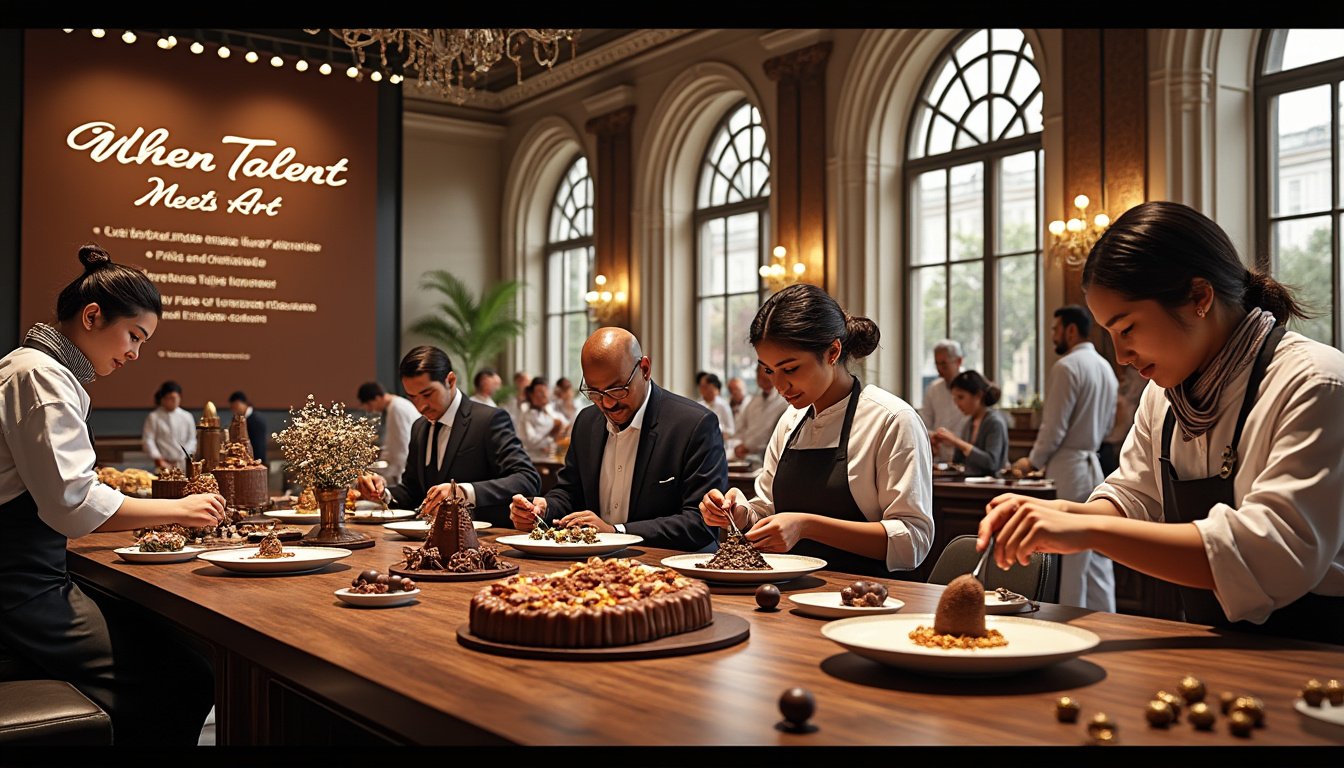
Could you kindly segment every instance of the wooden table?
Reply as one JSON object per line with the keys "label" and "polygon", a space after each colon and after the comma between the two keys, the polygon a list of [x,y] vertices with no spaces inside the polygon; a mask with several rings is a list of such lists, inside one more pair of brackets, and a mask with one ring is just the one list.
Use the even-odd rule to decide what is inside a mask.
{"label": "wooden table", "polygon": [[[747,618],[752,636],[741,645],[693,656],[619,662],[564,662],[509,658],[467,650],[454,639],[457,626],[467,620],[467,601],[484,583],[423,582],[417,604],[380,610],[347,607],[332,595],[364,567],[386,571],[408,542],[369,526],[378,543],[316,573],[289,576],[237,576],[201,561],[159,565],[123,564],[110,550],[129,541],[126,533],[93,534],[70,543],[69,568],[86,585],[137,602],[214,645],[217,660],[218,738],[221,744],[342,743],[613,745],[1077,745],[1085,741],[1084,719],[1101,710],[1115,718],[1124,744],[1226,746],[1340,744],[1344,730],[1309,721],[1291,709],[1296,692],[1308,678],[1344,677],[1344,648],[1213,632],[1205,627],[1044,604],[1034,618],[1072,623],[1101,635],[1102,646],[1083,657],[1017,678],[945,679],[892,670],[850,654],[820,635],[822,622],[784,611],[759,613],[750,594],[714,591],[714,611]],[[1170,689],[1186,673],[1201,677],[1214,697],[1223,689],[1259,696],[1266,704],[1268,725],[1248,740],[1231,736],[1222,717],[1213,732],[1197,732],[1184,722],[1168,730],[1149,729],[1142,718],[1145,705],[1157,689]],[[797,735],[776,730],[778,697],[788,687],[804,686],[817,696],[816,733]],[[890,580],[891,594],[907,602],[906,613],[932,612],[942,587]],[[1083,720],[1071,725],[1054,721],[1053,701],[1065,693],[1083,702]],[[823,571],[786,587],[785,592],[837,588],[850,581]],[[524,574],[556,571],[560,562],[518,559]],[[639,559],[654,564],[669,551],[640,548]]]}

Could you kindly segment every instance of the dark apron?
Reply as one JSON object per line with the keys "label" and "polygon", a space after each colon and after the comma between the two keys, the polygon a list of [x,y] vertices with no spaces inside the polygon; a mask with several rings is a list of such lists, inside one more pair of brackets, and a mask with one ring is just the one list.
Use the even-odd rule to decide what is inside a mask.
{"label": "dark apron", "polygon": [[[772,491],[775,509],[779,511],[808,513],[830,518],[859,522],[869,522],[856,503],[850,491],[847,464],[850,433],[861,389],[861,384],[856,376],[847,406],[838,446],[834,448],[796,449],[791,447],[806,420],[811,417],[812,411],[800,421],[789,437],[776,467]],[[863,556],[811,540],[799,540],[790,553],[820,558],[826,561],[828,570],[891,578],[892,574],[885,566],[885,561]]]}
{"label": "dark apron", "polygon": [[[1163,426],[1161,450],[1164,519],[1169,522],[1189,523],[1206,518],[1212,507],[1220,503],[1235,508],[1234,479],[1239,468],[1237,449],[1247,417],[1256,401],[1259,387],[1278,344],[1285,332],[1280,325],[1273,330],[1263,344],[1252,369],[1231,444],[1224,452],[1222,468],[1216,476],[1180,481],[1170,459],[1170,446],[1174,436],[1175,420],[1174,411],[1169,410]],[[1264,624],[1228,620],[1212,591],[1177,585],[1186,621],[1244,632],[1280,636],[1312,641],[1344,644],[1344,597],[1307,594],[1290,604],[1275,610]]]}

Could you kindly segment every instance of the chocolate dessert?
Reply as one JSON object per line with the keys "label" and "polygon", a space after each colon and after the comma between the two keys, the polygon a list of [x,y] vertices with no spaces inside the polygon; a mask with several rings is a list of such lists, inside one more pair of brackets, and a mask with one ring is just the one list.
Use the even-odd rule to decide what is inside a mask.
{"label": "chocolate dessert", "polygon": [[964,574],[952,580],[945,589],[939,601],[935,614],[933,628],[920,626],[910,632],[909,637],[918,644],[928,647],[975,649],[1007,645],[1006,641],[998,630],[986,629],[985,618],[985,596],[984,587],[978,579],[969,574]]}
{"label": "chocolate dessert", "polygon": [[470,626],[472,634],[497,642],[550,647],[606,647],[640,643],[702,628],[713,621],[710,593],[705,582],[683,577],[671,569],[650,567],[633,559],[603,560],[595,556],[584,563],[574,563],[564,570],[540,576],[516,576],[481,589],[470,602]]}
{"label": "chocolate dessert", "polygon": [[459,495],[456,483],[452,481],[449,498],[440,504],[434,515],[425,544],[421,547],[403,547],[404,567],[408,570],[434,570],[461,573],[497,570],[513,567],[510,563],[499,559],[495,547],[480,544],[473,522],[471,512],[474,507]]}
{"label": "chocolate dessert", "polygon": [[218,462],[213,471],[228,505],[239,509],[252,510],[263,510],[269,503],[268,483],[269,473],[265,466],[253,456],[245,419],[235,417],[228,428],[229,440],[223,447]]}
{"label": "chocolate dessert", "polygon": [[773,570],[773,568],[763,557],[740,533],[730,532],[715,554],[709,561],[696,564],[699,568],[723,570]]}
{"label": "chocolate dessert", "polygon": [[529,540],[550,541],[559,544],[599,544],[597,528],[588,524],[568,527],[548,527],[544,529],[538,526],[533,528],[529,535]]}
{"label": "chocolate dessert", "polygon": [[258,553],[246,559],[275,559],[287,557],[293,557],[295,553],[284,551],[283,545],[278,535],[272,532],[263,539],[258,548]]}
{"label": "chocolate dessert", "polygon": [[186,490],[188,479],[184,472],[176,466],[172,466],[161,471],[158,476],[151,484],[151,498],[179,499],[187,495]]}
{"label": "chocolate dessert", "polygon": [[186,546],[186,538],[184,534],[168,531],[150,531],[139,537],[137,542],[140,552],[171,552],[180,551]]}

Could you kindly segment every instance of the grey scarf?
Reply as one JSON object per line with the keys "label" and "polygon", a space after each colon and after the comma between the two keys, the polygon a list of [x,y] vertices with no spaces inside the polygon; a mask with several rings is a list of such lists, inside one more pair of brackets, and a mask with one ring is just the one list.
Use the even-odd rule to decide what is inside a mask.
{"label": "grey scarf", "polygon": [[85,355],[65,336],[52,326],[38,322],[25,335],[23,346],[35,348],[48,354],[69,369],[83,385],[94,381],[96,373],[92,365]]}
{"label": "grey scarf", "polygon": [[1219,416],[1218,405],[1224,386],[1255,359],[1265,339],[1276,324],[1272,313],[1257,307],[1251,309],[1236,328],[1213,361],[1193,382],[1188,379],[1179,386],[1165,391],[1181,430],[1183,438],[1187,442],[1201,436],[1213,426]]}

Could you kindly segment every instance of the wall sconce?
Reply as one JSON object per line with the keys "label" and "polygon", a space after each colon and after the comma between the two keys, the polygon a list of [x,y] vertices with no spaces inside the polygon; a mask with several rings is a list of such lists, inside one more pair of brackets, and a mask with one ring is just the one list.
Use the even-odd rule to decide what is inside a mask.
{"label": "wall sconce", "polygon": [[623,314],[628,296],[625,291],[611,291],[606,287],[608,280],[605,275],[599,274],[593,279],[597,288],[586,293],[585,298],[591,315],[595,321],[603,325],[609,325]]}
{"label": "wall sconce", "polygon": [[801,280],[806,271],[806,265],[800,261],[796,261],[790,265],[787,260],[787,252],[784,246],[778,245],[772,249],[772,264],[761,266],[758,271],[761,278],[765,283],[768,289],[773,293]]}
{"label": "wall sconce", "polygon": [[1082,267],[1094,244],[1110,223],[1109,216],[1103,212],[1097,213],[1089,225],[1087,215],[1087,211],[1090,201],[1088,197],[1080,194],[1073,200],[1078,214],[1067,221],[1057,220],[1050,222],[1048,229],[1053,239],[1049,254],[1057,262],[1076,269]]}

